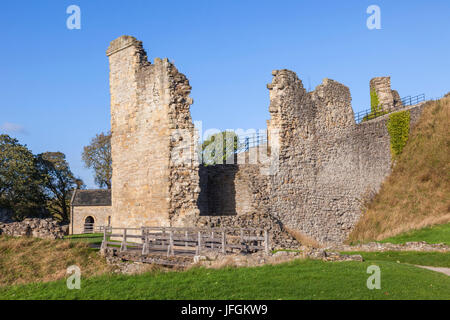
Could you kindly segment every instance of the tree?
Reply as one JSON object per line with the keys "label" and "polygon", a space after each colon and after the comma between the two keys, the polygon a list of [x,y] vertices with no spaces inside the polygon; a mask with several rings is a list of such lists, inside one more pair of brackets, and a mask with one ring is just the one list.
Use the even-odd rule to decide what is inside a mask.
{"label": "tree", "polygon": [[6,208],[12,211],[13,217],[17,219],[33,216],[39,216],[43,214],[45,205],[45,196],[43,188],[43,180],[36,166],[36,159],[32,153],[25,145],[21,145],[17,140],[5,134],[0,135],[0,136],[0,207]]}
{"label": "tree", "polygon": [[94,170],[95,174],[95,181],[101,188],[106,187],[111,190],[112,167],[111,146],[111,133],[109,132],[106,134],[102,133],[95,136],[91,141],[90,145],[84,147],[84,150],[82,154],[82,158],[84,162],[86,167]]}
{"label": "tree", "polygon": [[203,142],[202,147],[202,153],[203,163],[206,165],[210,165],[226,163],[227,159],[235,154],[238,147],[238,137],[235,132],[231,131],[224,131],[219,133],[211,135]]}
{"label": "tree", "polygon": [[63,153],[59,152],[45,152],[37,156],[37,168],[43,178],[43,184],[47,198],[47,209],[55,216],[59,218],[64,222],[69,222],[70,218],[70,195],[74,188],[82,188],[83,182],[79,179],[75,178],[67,162]]}

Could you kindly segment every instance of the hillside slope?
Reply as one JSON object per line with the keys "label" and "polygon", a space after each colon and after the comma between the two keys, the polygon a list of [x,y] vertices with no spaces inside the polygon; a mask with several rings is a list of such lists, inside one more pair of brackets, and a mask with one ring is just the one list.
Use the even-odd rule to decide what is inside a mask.
{"label": "hillside slope", "polygon": [[44,282],[62,279],[66,278],[66,268],[72,265],[77,265],[81,270],[83,278],[96,275],[100,275],[111,271],[104,258],[101,257],[85,243],[76,243],[66,240],[43,240],[35,238],[15,238],[4,236],[0,236],[0,287],[15,284],[23,284],[31,282]]}
{"label": "hillside slope", "polygon": [[428,226],[450,222],[450,96],[437,101],[428,102],[419,121],[412,131],[408,141],[402,152],[397,159],[391,174],[383,184],[380,191],[371,202],[367,204],[367,209],[349,237],[348,242],[375,240],[379,240],[399,234],[403,232]]}

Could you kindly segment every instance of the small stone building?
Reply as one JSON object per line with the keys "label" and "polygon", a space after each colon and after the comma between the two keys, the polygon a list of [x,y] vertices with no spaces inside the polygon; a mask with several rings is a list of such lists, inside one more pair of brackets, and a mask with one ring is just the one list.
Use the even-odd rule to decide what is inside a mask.
{"label": "small stone building", "polygon": [[71,234],[91,233],[96,230],[96,227],[110,225],[111,223],[111,213],[112,209],[111,204],[111,190],[97,189],[99,190],[75,190],[71,200],[71,220],[69,232]]}

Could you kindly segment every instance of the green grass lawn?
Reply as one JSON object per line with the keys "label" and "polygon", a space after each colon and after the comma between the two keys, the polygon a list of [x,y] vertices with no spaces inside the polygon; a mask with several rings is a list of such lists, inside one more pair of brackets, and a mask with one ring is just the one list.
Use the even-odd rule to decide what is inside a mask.
{"label": "green grass lawn", "polygon": [[69,235],[64,237],[64,240],[69,240],[73,242],[86,242],[88,243],[101,245],[103,238],[103,233],[94,233],[90,234],[81,234]]}
{"label": "green grass lawn", "polygon": [[344,254],[360,254],[364,259],[369,261],[373,260],[382,261],[386,261],[419,265],[427,266],[444,267],[450,268],[450,252],[422,252],[400,251],[388,251],[386,252],[341,252]]}
{"label": "green grass lawn", "polygon": [[[0,299],[450,299],[450,277],[439,273],[389,261],[343,262],[326,262],[314,260],[297,260],[288,263],[251,268],[236,268],[214,269],[195,268],[182,272],[154,272],[134,276],[116,275],[101,276],[82,280],[81,290],[67,290],[65,281],[61,281],[0,288]],[[366,273],[367,267],[374,264],[381,268],[381,290],[369,290],[366,286],[367,279],[370,275]]]}
{"label": "green grass lawn", "polygon": [[450,223],[447,224],[439,225],[412,231],[398,235],[393,237],[387,238],[379,242],[388,242],[398,244],[415,241],[425,241],[432,244],[437,243],[443,243],[450,246]]}

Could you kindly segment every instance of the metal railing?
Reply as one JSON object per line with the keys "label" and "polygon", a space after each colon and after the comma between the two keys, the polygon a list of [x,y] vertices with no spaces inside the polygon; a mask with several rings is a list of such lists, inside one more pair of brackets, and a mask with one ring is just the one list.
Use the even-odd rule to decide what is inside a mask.
{"label": "metal railing", "polygon": [[257,133],[243,137],[239,137],[237,149],[235,153],[245,152],[249,150],[250,148],[259,146],[267,143],[267,137],[266,133]]}
{"label": "metal railing", "polygon": [[425,94],[421,94],[414,96],[408,96],[401,99],[401,106],[393,104],[387,104],[379,105],[375,110],[369,109],[354,113],[356,123],[362,123],[360,122],[371,120],[383,115],[396,111],[403,107],[414,105],[419,103],[425,101]]}

